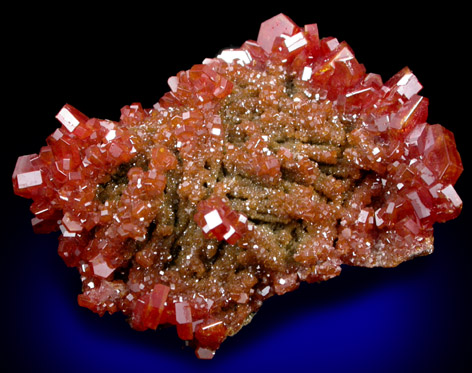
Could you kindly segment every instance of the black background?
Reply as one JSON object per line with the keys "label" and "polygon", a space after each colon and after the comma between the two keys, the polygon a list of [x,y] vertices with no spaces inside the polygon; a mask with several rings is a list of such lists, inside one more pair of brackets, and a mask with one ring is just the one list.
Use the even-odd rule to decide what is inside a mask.
{"label": "black background", "polygon": [[[144,369],[148,358],[135,353],[136,348],[146,351],[155,348],[162,368],[185,366],[193,370],[235,367],[249,371],[255,361],[263,361],[273,372],[283,366],[309,367],[313,371],[393,371],[400,367],[403,372],[423,371],[460,372],[470,363],[470,309],[469,226],[470,218],[467,182],[470,165],[470,30],[465,17],[467,10],[453,2],[443,5],[414,6],[406,3],[370,5],[358,2],[323,4],[311,2],[279,6],[244,5],[240,2],[209,4],[156,3],[89,6],[69,2],[53,6],[37,5],[14,5],[2,15],[2,105],[1,109],[2,153],[2,237],[1,303],[3,326],[2,365],[12,364],[14,372],[53,371],[125,371],[134,363]],[[424,87],[421,94],[430,99],[428,123],[440,123],[454,132],[465,170],[456,186],[465,206],[460,218],[436,227],[436,253],[402,265],[394,270],[347,270],[340,277],[318,287],[302,287],[299,292],[271,300],[242,334],[226,342],[229,346],[218,352],[214,360],[203,366],[189,349],[182,351],[174,332],[165,331],[158,336],[135,333],[119,318],[99,317],[75,304],[80,285],[76,271],[65,267],[56,252],[56,236],[34,236],[30,226],[29,201],[14,196],[11,187],[11,174],[18,156],[37,152],[58,125],[54,117],[66,102],[90,116],[118,120],[121,106],[135,102],[151,107],[169,89],[166,82],[168,77],[216,55],[222,49],[240,46],[245,40],[256,39],[260,23],[281,12],[285,13],[299,25],[317,23],[321,37],[334,36],[347,42],[368,71],[380,74],[385,81],[405,66],[410,67]],[[344,300],[372,296],[372,302],[397,282],[396,292],[411,294],[412,317],[406,324],[411,325],[412,341],[425,343],[410,347],[412,353],[401,355],[402,346],[386,344],[392,349],[378,360],[361,346],[375,343],[363,334],[362,319],[342,315]],[[306,326],[314,335],[307,335],[293,321],[318,307],[340,312],[347,324],[335,328],[336,338],[332,339],[325,327]],[[104,340],[87,347],[87,339],[106,335],[125,346],[120,351],[128,356],[123,362]],[[76,360],[60,356],[61,344],[76,338],[74,345]],[[310,355],[304,348],[287,348],[280,354],[281,344],[293,345],[294,341],[315,346]],[[330,355],[316,354],[324,338],[329,344]],[[249,353],[238,345],[263,343],[259,350]],[[88,335],[77,337],[77,327],[93,331]],[[388,340],[391,336],[379,332],[376,338]],[[431,303],[431,307],[419,303],[423,297]],[[367,357],[355,360],[357,352]],[[415,330],[415,319],[423,326]],[[415,302],[415,285],[420,291]],[[127,343],[139,345],[128,350]],[[415,307],[426,314],[416,315]],[[91,353],[87,348],[104,349]],[[358,339],[348,333],[359,332]],[[148,366],[157,372],[160,366]]]}

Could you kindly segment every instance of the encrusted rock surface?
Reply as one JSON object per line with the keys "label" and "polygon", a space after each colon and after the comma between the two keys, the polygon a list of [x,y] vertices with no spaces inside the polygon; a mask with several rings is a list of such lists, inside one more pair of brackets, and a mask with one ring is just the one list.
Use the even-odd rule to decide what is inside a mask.
{"label": "encrusted rock surface", "polygon": [[281,13],[262,23],[257,41],[249,40],[238,49],[228,50],[168,79],[170,90],[149,110],[136,103],[122,108],[120,122],[90,118],[67,103],[56,116],[62,126],[49,136],[39,153],[19,157],[12,177],[15,194],[32,199],[33,227],[38,234],[61,230],[58,250],[67,265],[78,269],[84,286],[77,302],[99,314],[124,312],[133,328],[141,331],[175,324],[178,336],[194,348],[198,358],[210,359],[223,341],[249,322],[266,298],[295,290],[303,280],[310,283],[327,280],[340,274],[341,265],[392,267],[411,258],[433,252],[433,224],[458,217],[463,203],[453,187],[463,169],[453,134],[440,124],[427,124],[428,100],[418,94],[422,86],[407,66],[384,83],[379,75],[366,72],[347,43],[332,37],[319,38],[316,23],[300,27]]}

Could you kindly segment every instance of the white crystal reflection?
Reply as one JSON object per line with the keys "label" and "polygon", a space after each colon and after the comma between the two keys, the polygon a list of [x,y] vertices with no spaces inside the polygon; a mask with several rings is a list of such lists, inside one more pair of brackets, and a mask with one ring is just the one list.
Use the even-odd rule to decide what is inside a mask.
{"label": "white crystal reflection", "polygon": [[19,174],[17,175],[18,187],[20,189],[22,189],[34,186],[40,185],[42,184],[42,180],[41,171],[37,170]]}
{"label": "white crystal reflection", "polygon": [[211,212],[207,213],[204,217],[205,220],[207,224],[203,228],[203,232],[207,233],[211,230],[222,224],[223,222],[219,213],[217,210],[212,210]]}
{"label": "white crystal reflection", "polygon": [[232,63],[234,61],[241,65],[249,64],[252,60],[252,58],[248,51],[244,50],[236,49],[226,49],[228,50],[224,50],[216,57],[223,60],[228,63]]}
{"label": "white crystal reflection", "polygon": [[59,112],[56,116],[56,118],[70,131],[68,132],[73,132],[74,130],[80,123],[69,110],[68,108],[64,106]]}

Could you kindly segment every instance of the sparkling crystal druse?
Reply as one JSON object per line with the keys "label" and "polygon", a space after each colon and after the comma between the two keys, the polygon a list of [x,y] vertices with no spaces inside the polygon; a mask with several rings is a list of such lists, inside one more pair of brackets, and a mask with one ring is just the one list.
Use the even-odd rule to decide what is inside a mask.
{"label": "sparkling crystal druse", "polygon": [[12,177],[15,194],[32,200],[33,228],[38,234],[60,230],[58,253],[69,267],[77,267],[84,285],[77,303],[99,314],[124,312],[132,328],[142,331],[174,324],[179,337],[194,348],[198,358],[210,359],[223,341],[249,322],[266,298],[295,290],[303,280],[310,283],[327,280],[340,274],[341,265],[392,267],[411,258],[433,252],[433,224],[458,217],[463,203],[453,187],[463,169],[452,132],[439,124],[427,124],[428,99],[418,94],[422,86],[407,66],[385,82],[357,61],[349,45],[333,37],[319,38],[317,24],[300,27],[282,13],[262,23],[257,40],[247,40],[239,49],[229,49],[168,79],[170,90],[149,110],[136,103],[122,108],[119,122],[88,117],[68,103],[56,115],[61,126],[49,136],[39,153],[19,157]]}

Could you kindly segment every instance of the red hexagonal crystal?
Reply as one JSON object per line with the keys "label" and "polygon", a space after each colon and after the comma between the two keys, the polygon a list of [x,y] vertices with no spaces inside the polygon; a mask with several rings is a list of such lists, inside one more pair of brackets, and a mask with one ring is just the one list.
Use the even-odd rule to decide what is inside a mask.
{"label": "red hexagonal crystal", "polygon": [[257,43],[269,54],[272,50],[273,44],[276,38],[283,34],[287,36],[292,36],[298,28],[298,27],[290,18],[283,14],[279,14],[264,22],[261,25],[257,40]]}
{"label": "red hexagonal crystal", "polygon": [[248,230],[247,221],[247,217],[243,214],[232,210],[224,199],[213,195],[211,198],[200,202],[197,206],[197,211],[194,216],[195,221],[202,230],[205,235],[210,238],[215,238],[220,241],[224,240],[231,244],[235,244],[238,239]]}
{"label": "red hexagonal crystal", "polygon": [[424,152],[424,159],[425,165],[429,167],[437,176],[439,181],[440,181],[444,184],[455,184],[463,170],[462,162],[459,154],[457,150],[453,133],[448,130],[439,124],[428,126],[428,129],[425,139]]}

